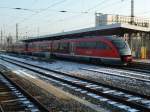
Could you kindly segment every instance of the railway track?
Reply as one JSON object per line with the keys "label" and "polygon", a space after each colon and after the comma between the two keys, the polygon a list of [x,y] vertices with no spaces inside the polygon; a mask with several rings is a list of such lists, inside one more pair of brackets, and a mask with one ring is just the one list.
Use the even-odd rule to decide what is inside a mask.
{"label": "railway track", "polygon": [[[136,68],[134,65],[127,66],[128,67],[122,66],[124,67],[121,66],[117,67],[109,66],[107,65],[106,69],[108,66],[108,69],[112,70],[110,71],[118,72],[116,71],[118,70],[119,72],[117,73],[121,73],[121,72],[126,75],[130,74],[131,76],[131,78],[134,78],[138,80],[139,78],[139,80],[142,79],[140,80],[145,79],[150,79],[150,76],[148,75],[150,72],[150,68],[148,71],[148,66],[147,68],[146,66],[147,70],[141,69]],[[81,69],[85,70],[84,69],[88,71],[93,71],[94,73],[94,70],[92,70],[85,68],[79,68]],[[4,58],[11,59],[13,60],[13,58],[6,57]],[[136,73],[131,73],[134,71],[138,72]],[[117,70],[114,70],[113,68],[116,68]],[[124,75],[120,77],[126,77]],[[42,68],[48,70],[50,69]],[[127,71],[122,71],[124,70],[129,70]],[[110,72],[111,74],[109,75],[114,75]],[[16,58],[15,61],[17,61]],[[130,76],[128,77],[129,79],[130,77]],[[35,66],[38,67],[40,66]],[[100,72],[103,73],[105,72]],[[133,68],[131,67],[133,66]],[[139,75],[136,75],[137,74]]]}
{"label": "railway track", "polygon": [[[145,72],[141,74],[141,72],[133,73],[135,72],[127,71],[123,71],[124,69],[123,70],[119,68],[118,69],[114,69],[110,68],[111,67],[105,69],[104,67],[104,69],[100,69],[100,70],[89,68],[91,69],[87,68],[82,68],[80,67],[79,69],[87,71],[95,72],[104,74],[113,76],[117,76],[122,78],[126,78],[133,79],[139,81],[147,82],[150,83],[150,76],[146,73]],[[23,62],[25,61],[21,61],[14,59],[6,57],[5,58],[18,62],[21,62],[30,66],[30,65],[35,67],[49,71],[56,72],[57,74],[57,71],[55,70],[51,70],[51,69],[35,65],[28,63]],[[69,74],[65,73],[63,73],[68,75],[70,76]]]}
{"label": "railway track", "polygon": [[[145,64],[137,62],[135,62],[127,66],[121,66],[115,65],[111,66],[113,65],[102,64],[98,64],[94,63],[84,62],[86,65],[88,63],[90,65],[94,65],[92,64],[99,66],[99,65],[103,67],[106,67],[119,69],[133,71],[137,72],[150,74],[150,64],[146,63]],[[15,57],[22,58],[22,57],[26,59],[32,59],[33,56],[21,55],[17,56],[19,55],[11,54],[11,56]],[[81,61],[77,61],[80,63],[84,63],[82,61],[80,62]],[[35,58],[38,59],[38,57]],[[70,61],[72,62],[71,59]]]}
{"label": "railway track", "polygon": [[121,69],[118,69],[118,71],[113,69],[99,69],[85,68],[81,68],[79,69],[91,72],[95,72],[100,73],[111,76],[117,76],[118,77],[131,79],[139,81],[146,82],[150,83],[150,76],[146,74],[136,73],[129,72],[125,71],[121,71]]}
{"label": "railway track", "polygon": [[131,64],[126,67],[122,67],[122,69],[130,70],[134,71],[147,73],[150,74],[150,64],[146,64],[134,63],[135,64]]}
{"label": "railway track", "polygon": [[[134,63],[134,62],[126,66],[114,65],[109,65],[105,64],[101,65],[100,66],[112,68],[126,70],[133,71],[137,72],[150,74],[150,64],[145,64],[139,63],[141,64],[137,63]],[[94,64],[98,66],[100,65],[98,64]]]}
{"label": "railway track", "polygon": [[79,89],[80,89],[79,92],[86,91],[95,95],[96,97],[94,98],[98,98],[102,96],[115,102],[116,103],[118,102],[125,106],[128,106],[131,110],[131,108],[136,109],[140,111],[149,112],[150,110],[150,97],[145,95],[137,94],[139,93],[130,92],[126,90],[121,89],[106,85],[96,82],[78,77],[74,76],[72,76],[69,74],[64,73],[59,71],[53,70],[48,69],[34,65],[20,61],[12,59],[4,58],[4,57],[1,59],[12,64],[16,65],[20,67],[31,71],[47,77],[65,84],[70,85]]}
{"label": "railway track", "polygon": [[31,99],[31,96],[27,95],[27,92],[14,83],[4,74],[0,72],[0,112],[39,112],[43,111],[41,112],[46,112],[44,108],[40,105],[40,103],[34,101],[34,99]]}

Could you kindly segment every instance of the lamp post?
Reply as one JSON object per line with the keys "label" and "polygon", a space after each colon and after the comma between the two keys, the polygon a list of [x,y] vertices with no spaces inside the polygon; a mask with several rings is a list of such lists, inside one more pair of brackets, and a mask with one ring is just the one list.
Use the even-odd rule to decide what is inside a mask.
{"label": "lamp post", "polygon": [[[131,18],[130,23],[133,24],[134,22],[134,0],[131,0]],[[121,0],[123,1],[125,0]]]}
{"label": "lamp post", "polygon": [[134,22],[134,0],[131,0],[131,24],[135,23]]}
{"label": "lamp post", "polygon": [[16,42],[17,42],[19,38],[18,37],[18,24],[16,24]]}

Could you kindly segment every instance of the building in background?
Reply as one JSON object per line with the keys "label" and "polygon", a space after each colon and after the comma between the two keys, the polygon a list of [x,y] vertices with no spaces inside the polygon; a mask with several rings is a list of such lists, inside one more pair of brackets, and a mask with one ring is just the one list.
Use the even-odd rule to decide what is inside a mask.
{"label": "building in background", "polygon": [[100,26],[114,24],[119,23],[126,24],[130,24],[141,27],[146,27],[146,28],[150,27],[150,19],[139,17],[133,17],[129,16],[117,15],[107,14],[95,13],[95,22],[96,26]]}

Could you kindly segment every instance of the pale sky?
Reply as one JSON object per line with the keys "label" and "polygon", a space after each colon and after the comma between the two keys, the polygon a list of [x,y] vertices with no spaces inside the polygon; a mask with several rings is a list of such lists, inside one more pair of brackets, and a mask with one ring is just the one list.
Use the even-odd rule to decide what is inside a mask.
{"label": "pale sky", "polygon": [[[130,15],[130,4],[131,0],[0,0],[0,27],[3,31],[4,35],[15,35],[15,24],[18,23],[19,29],[19,36],[34,36],[48,34],[57,33],[59,32],[72,30],[84,28],[94,26],[95,20],[94,13],[96,12],[112,14]],[[134,0],[135,2],[135,16],[139,16],[147,18],[150,18],[150,0]],[[12,8],[17,8],[28,9],[26,10],[17,10]],[[68,11],[66,12],[59,12],[61,11]]]}

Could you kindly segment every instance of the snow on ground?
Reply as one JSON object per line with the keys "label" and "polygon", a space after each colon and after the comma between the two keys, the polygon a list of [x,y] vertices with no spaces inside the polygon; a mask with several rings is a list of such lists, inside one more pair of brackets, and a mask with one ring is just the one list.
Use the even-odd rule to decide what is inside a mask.
{"label": "snow on ground", "polygon": [[[91,70],[91,69],[95,71],[100,71],[104,73],[109,73],[114,74],[127,75],[129,74],[133,76],[142,76],[140,77],[144,76],[143,77],[145,76],[146,78],[150,77],[150,76],[147,75],[149,74],[143,73],[142,74],[138,72],[125,70],[112,68],[99,66],[94,65],[90,65],[73,62],[61,61],[56,61],[51,63],[40,61],[30,60],[29,62],[29,59],[25,59],[9,56],[7,54],[7,57],[15,59],[26,62],[28,61],[28,63],[35,65],[42,66],[42,67],[56,70],[60,70],[64,72],[72,72],[77,73],[83,71],[85,71],[87,69]],[[6,56],[5,54],[4,56]]]}
{"label": "snow on ground", "polygon": [[[69,73],[70,74],[86,78],[92,80],[100,82],[106,84],[112,85],[117,87],[131,90],[137,92],[150,95],[150,83],[145,83],[141,81],[134,80],[134,79],[118,77],[119,76],[112,76],[104,73],[92,72],[83,69],[81,68],[92,69],[104,72],[117,73],[119,72],[119,74],[127,75],[129,74],[128,72],[132,73],[130,72],[132,71],[122,70],[114,69],[106,67],[97,66],[93,65],[90,65],[78,63],[72,62],[60,61],[56,61],[51,63],[39,61],[35,61],[27,59],[18,58],[9,56],[7,56],[7,57],[16,59],[22,61],[30,63],[36,65],[51,69]],[[137,73],[138,75],[140,74],[136,72],[132,72],[136,75]],[[5,54],[4,56],[6,56]]]}
{"label": "snow on ground", "polygon": [[[107,69],[103,67],[100,67],[92,65],[80,64],[72,62],[58,61],[52,63],[48,63],[39,61],[28,60],[14,57],[7,56],[7,57],[15,59],[22,61],[28,62],[28,63],[30,62],[32,64],[41,66],[51,69],[60,70],[64,72],[75,73],[77,73],[83,76],[88,76],[91,80],[92,78],[97,80],[97,79],[101,78],[105,80],[106,78],[106,82],[109,78],[111,79],[112,77],[108,77],[106,74],[106,77],[103,73],[100,77],[100,74],[94,73],[92,73],[92,74],[87,71],[83,70],[80,69],[83,68],[91,68],[95,69],[93,68],[102,69],[100,70],[105,69],[103,70]],[[21,68],[11,64],[0,59],[0,64],[6,65],[7,67],[16,73],[26,76],[29,76],[33,78],[38,78],[35,74],[27,70],[23,69],[21,69]],[[118,79],[120,79],[116,77],[116,78],[113,79],[120,83]],[[108,100],[105,98],[101,98],[101,101],[106,100],[104,99]],[[123,107],[123,108],[127,108],[127,109],[130,107]],[[90,96],[90,94],[92,95],[94,94],[88,93]],[[119,108],[122,108],[121,105]],[[122,80],[121,77],[120,80]],[[30,75],[31,74],[33,75]],[[110,106],[109,107],[110,109]]]}
{"label": "snow on ground", "polygon": [[[0,64],[4,65],[5,66],[13,72],[19,74],[17,75],[21,74],[22,76],[22,74],[27,76],[28,75],[29,76],[29,74],[33,74],[31,75],[30,76],[30,77],[34,78],[38,78],[35,74],[34,72],[23,69],[22,68],[11,64],[0,59]],[[23,74],[23,72],[24,72],[24,73]]]}

